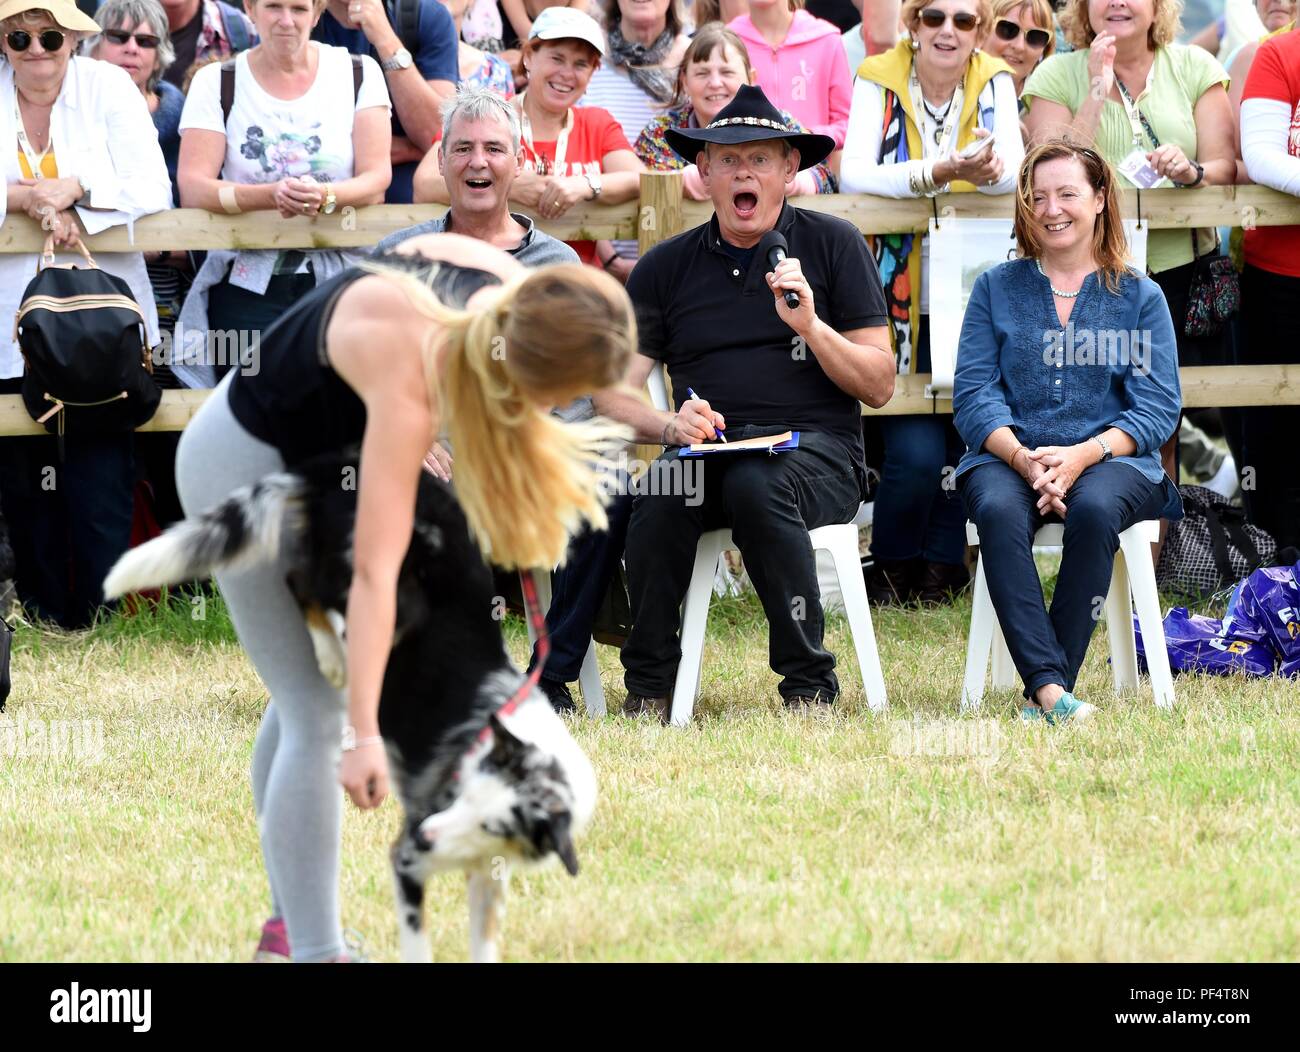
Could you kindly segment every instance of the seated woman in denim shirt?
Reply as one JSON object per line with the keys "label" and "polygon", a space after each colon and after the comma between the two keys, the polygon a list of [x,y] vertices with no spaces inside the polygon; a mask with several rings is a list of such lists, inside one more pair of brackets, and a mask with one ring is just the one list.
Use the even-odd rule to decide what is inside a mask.
{"label": "seated woman in denim shirt", "polygon": [[[1119,533],[1141,520],[1182,517],[1177,490],[1161,468],[1158,448],[1177,429],[1181,400],[1174,329],[1164,295],[1153,281],[1128,267],[1114,171],[1094,150],[1055,139],[1031,150],[1021,166],[1014,228],[1021,256],[978,277],[965,314],[954,381],[954,422],[968,449],[957,469],[958,484],[969,518],[977,524],[990,594],[1010,652],[1025,686],[1024,719],[1082,720],[1095,710],[1071,694],[1093,630],[1097,598],[1107,595]],[[1064,520],[1063,554],[1051,609],[1046,610],[1032,552],[1033,534],[1044,523]]]}

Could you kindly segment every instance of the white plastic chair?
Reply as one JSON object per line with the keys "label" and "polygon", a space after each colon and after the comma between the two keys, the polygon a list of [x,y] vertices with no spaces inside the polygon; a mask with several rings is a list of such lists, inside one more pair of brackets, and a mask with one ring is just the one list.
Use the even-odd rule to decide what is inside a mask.
{"label": "white plastic chair", "polygon": [[[868,702],[873,711],[882,711],[888,703],[858,549],[858,525],[871,522],[872,504],[863,504],[852,523],[826,526],[808,531],[814,552],[826,551],[831,557],[852,634]],[[689,724],[698,690],[708,610],[725,551],[736,548],[729,528],[705,532],[698,542],[694,567],[682,614],[681,645],[682,653],[672,698],[671,724],[677,727]],[[652,404],[662,412],[671,409],[662,367],[656,365],[646,379]]]}
{"label": "white plastic chair", "polygon": [[[1159,521],[1143,521],[1122,532],[1104,610],[1109,637],[1114,684],[1117,691],[1138,688],[1138,669],[1133,617],[1135,607],[1142,632],[1155,704],[1164,709],[1172,708],[1175,695],[1166,646],[1150,545],[1159,539]],[[971,622],[963,687],[962,709],[976,710],[982,702],[991,655],[993,687],[1004,689],[1013,686],[1016,672],[993,606],[981,557],[976,571]],[[1060,548],[1063,543],[1063,524],[1049,524],[1040,528],[1034,538],[1034,548]],[[967,522],[967,543],[976,546],[980,543],[976,525]]]}
{"label": "white plastic chair", "polygon": [[[579,678],[579,686],[587,713],[591,717],[603,717],[606,713],[605,699],[600,677],[596,654],[596,644],[593,638],[589,643],[581,668]],[[537,586],[539,604],[544,615],[548,611],[551,604],[551,579],[549,570],[537,570],[534,575]],[[530,647],[536,644],[536,637],[531,622],[527,619]]]}
{"label": "white plastic chair", "polygon": [[[874,712],[882,712],[887,705],[887,697],[858,550],[858,528],[852,523],[819,527],[808,532],[814,551],[827,551],[833,559],[869,705]],[[712,582],[723,553],[734,546],[730,529],[720,529],[703,533],[698,544],[691,580],[683,607],[681,639],[682,654],[672,697],[671,724],[679,727],[689,724],[698,690],[709,604],[712,598]]]}

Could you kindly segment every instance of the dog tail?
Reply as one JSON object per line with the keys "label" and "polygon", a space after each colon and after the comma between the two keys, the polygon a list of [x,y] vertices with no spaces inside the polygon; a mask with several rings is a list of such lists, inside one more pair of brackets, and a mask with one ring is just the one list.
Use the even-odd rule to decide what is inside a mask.
{"label": "dog tail", "polygon": [[270,475],[249,486],[241,487],[220,503],[199,516],[177,523],[158,537],[125,553],[115,564],[104,581],[105,598],[110,599],[135,591],[207,577],[216,570],[242,568],[278,557],[282,536],[299,532],[302,524],[301,510],[308,483],[298,475],[283,473]]}

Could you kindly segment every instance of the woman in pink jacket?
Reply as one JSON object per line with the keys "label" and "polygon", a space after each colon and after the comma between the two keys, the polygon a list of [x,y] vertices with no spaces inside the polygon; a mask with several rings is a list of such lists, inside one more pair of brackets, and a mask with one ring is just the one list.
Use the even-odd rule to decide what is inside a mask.
{"label": "woman in pink jacket", "polygon": [[775,106],[792,114],[809,131],[833,137],[837,151],[844,146],[852,94],[852,81],[838,27],[803,10],[805,0],[749,0],[749,14],[732,20],[728,26],[744,40],[757,78],[757,83]]}

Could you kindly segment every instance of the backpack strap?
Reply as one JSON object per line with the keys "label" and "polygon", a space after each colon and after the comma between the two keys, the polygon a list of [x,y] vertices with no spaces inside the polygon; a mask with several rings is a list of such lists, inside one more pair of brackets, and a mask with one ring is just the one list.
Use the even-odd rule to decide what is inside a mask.
{"label": "backpack strap", "polygon": [[390,21],[396,30],[403,47],[413,54],[418,50],[420,42],[418,27],[418,0],[389,0],[386,6]]}
{"label": "backpack strap", "polygon": [[220,69],[220,102],[223,119],[223,126],[228,124],[233,106],[235,94],[236,58],[230,58],[222,63]]}
{"label": "backpack strap", "polygon": [[1228,547],[1229,533],[1219,515],[1219,510],[1210,504],[1200,510],[1205,517],[1211,548],[1211,552],[1219,577],[1219,586],[1229,586],[1237,580],[1237,575],[1232,566]]}
{"label": "backpack strap", "polygon": [[352,77],[354,93],[354,106],[358,99],[363,79],[363,68],[361,56],[355,55],[351,55],[352,71]]}
{"label": "backpack strap", "polygon": [[1246,527],[1247,522],[1244,510],[1231,506],[1220,514],[1220,520],[1225,531],[1235,547],[1247,561],[1247,575],[1262,565],[1264,561],[1258,548]]}
{"label": "backpack strap", "polygon": [[218,7],[225,32],[233,53],[238,53],[247,49],[250,45],[250,37],[246,23],[239,12],[223,2],[219,2]]}

